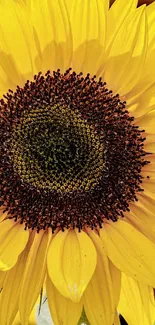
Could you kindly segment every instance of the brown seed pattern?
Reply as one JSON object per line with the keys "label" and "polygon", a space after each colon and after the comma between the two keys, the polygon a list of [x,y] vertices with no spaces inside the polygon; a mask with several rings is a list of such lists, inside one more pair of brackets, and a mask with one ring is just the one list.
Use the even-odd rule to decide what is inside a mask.
{"label": "brown seed pattern", "polygon": [[142,191],[141,186],[142,180],[141,171],[142,167],[149,163],[145,158],[143,130],[142,132],[134,123],[134,118],[130,116],[125,107],[125,102],[121,102],[118,94],[114,96],[106,87],[106,83],[101,80],[97,81],[95,75],[92,79],[89,74],[85,77],[81,74],[77,74],[69,69],[63,75],[59,70],[53,73],[47,72],[44,76],[40,73],[34,77],[34,81],[28,81],[23,88],[17,87],[15,92],[9,91],[0,102],[0,191],[0,204],[6,207],[4,211],[8,211],[8,216],[24,223],[25,227],[39,230],[50,227],[54,231],[58,226],[63,230],[69,227],[76,227],[80,230],[87,225],[93,228],[97,226],[101,227],[105,219],[118,220],[119,216],[123,216],[124,211],[129,210],[129,202],[137,200],[137,192]]}

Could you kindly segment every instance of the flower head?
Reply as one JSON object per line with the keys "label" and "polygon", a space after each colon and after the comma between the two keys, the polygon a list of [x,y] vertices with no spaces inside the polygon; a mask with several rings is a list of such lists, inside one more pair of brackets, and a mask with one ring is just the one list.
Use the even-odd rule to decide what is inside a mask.
{"label": "flower head", "polygon": [[10,325],[19,311],[21,325],[27,325],[32,309],[45,285],[51,314],[56,325],[63,324],[76,325],[80,317],[83,307],[91,324],[117,325],[118,321],[117,309],[119,304],[119,309],[126,319],[134,325],[129,312],[130,304],[125,305],[126,291],[136,290],[136,298],[131,297],[131,306],[139,298],[139,306],[146,298],[148,309],[144,309],[143,324],[139,315],[138,323],[146,325],[155,318],[151,303],[155,281],[155,273],[152,261],[155,257],[154,209],[155,174],[154,149],[154,70],[153,63],[154,53],[153,12],[155,5],[136,7],[137,2],[133,0],[126,1],[118,0],[108,9],[108,0],[85,0],[63,1],[42,0],[12,1],[3,0],[0,5],[1,22],[0,81],[0,219],[0,281],[1,285],[0,308],[0,323]]}

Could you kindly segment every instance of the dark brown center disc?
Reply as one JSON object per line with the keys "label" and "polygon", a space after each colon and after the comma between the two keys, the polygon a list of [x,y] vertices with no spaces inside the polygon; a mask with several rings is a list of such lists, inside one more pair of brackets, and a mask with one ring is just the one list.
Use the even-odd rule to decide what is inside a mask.
{"label": "dark brown center disc", "polygon": [[50,226],[53,232],[58,226],[63,230],[71,226],[81,229],[86,225],[92,227],[101,226],[105,218],[117,221],[119,216],[123,216],[123,212],[129,209],[129,202],[136,200],[136,194],[141,190],[140,185],[142,181],[141,168],[148,163],[144,158],[146,154],[143,148],[144,139],[140,130],[134,123],[134,119],[125,108],[125,102],[121,102],[118,95],[113,96],[112,91],[108,90],[102,80],[97,81],[95,77],[90,78],[89,74],[84,78],[82,74],[77,74],[69,69],[62,75],[59,70],[51,74],[49,70],[44,77],[40,72],[32,81],[28,81],[23,88],[17,87],[15,92],[10,91],[0,103],[0,141],[1,145],[0,154],[0,203],[8,212],[8,217],[18,220],[25,224],[25,228],[45,229]]}

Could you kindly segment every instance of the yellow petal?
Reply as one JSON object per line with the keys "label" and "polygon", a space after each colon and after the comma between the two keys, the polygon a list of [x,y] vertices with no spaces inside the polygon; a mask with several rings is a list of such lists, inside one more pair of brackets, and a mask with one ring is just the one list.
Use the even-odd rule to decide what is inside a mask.
{"label": "yellow petal", "polygon": [[146,237],[141,233],[134,227],[127,222],[121,220],[116,221],[118,222],[107,222],[101,230],[100,235],[106,248],[108,256],[116,267],[126,274],[130,276],[143,283],[154,286],[155,284],[155,270],[154,265],[152,262],[155,258],[155,245]]}
{"label": "yellow petal", "polygon": [[16,86],[15,85],[12,78],[12,81],[7,73],[8,69],[9,71],[8,65],[5,59],[7,58],[7,55],[4,53],[0,52],[0,60],[1,64],[0,71],[0,97],[3,97],[4,94],[7,93],[7,92],[9,88],[12,89]]}
{"label": "yellow petal", "polygon": [[12,325],[13,321],[18,310],[18,306],[20,289],[23,274],[27,255],[27,246],[26,248],[19,257],[17,262],[14,267],[10,270],[6,272],[2,272],[5,274],[5,278],[3,281],[2,287],[2,291],[0,295],[0,324],[3,324]]}
{"label": "yellow petal", "polygon": [[3,284],[5,280],[6,274],[7,276],[7,270],[6,272],[2,271],[0,271],[0,293],[3,287]]}
{"label": "yellow petal", "polygon": [[[144,70],[141,79],[139,86],[138,84],[139,88],[146,90],[144,89],[149,86],[153,83],[154,83],[155,68],[154,65],[155,49],[154,47],[152,50],[150,50],[148,49],[145,63],[144,68]],[[149,25],[148,27],[148,32],[149,30]],[[155,24],[154,25],[155,27]],[[155,44],[155,41],[154,42]]]}
{"label": "yellow petal", "polygon": [[151,191],[153,190],[148,187],[150,186],[145,186],[145,189],[144,188],[144,187],[143,187],[145,195],[149,197],[154,200],[155,200],[155,195],[154,191]]}
{"label": "yellow petal", "polygon": [[128,211],[125,215],[126,220],[130,223],[141,232],[151,240],[154,242],[155,242],[155,230],[153,226],[152,228],[152,225],[154,221],[154,216],[144,209],[143,209],[140,207],[136,209],[135,209],[131,207],[129,213]]}
{"label": "yellow petal", "polygon": [[114,321],[113,325],[121,325],[120,322],[119,316],[117,311],[116,309]]}
{"label": "yellow petal", "polygon": [[147,224],[150,226],[153,222],[154,214],[154,205],[148,203],[144,196],[138,196],[139,200],[137,202],[133,203],[130,204],[130,209],[132,213],[144,222],[144,225]]}
{"label": "yellow petal", "polygon": [[130,99],[127,98],[127,108],[132,115],[136,118],[138,118],[144,115],[152,110],[155,106],[155,84],[150,85],[146,90],[142,87],[143,86],[138,84],[136,89],[136,93],[135,97],[132,97],[130,94]]}
{"label": "yellow petal", "polygon": [[70,15],[71,24],[73,36],[73,60],[72,64],[73,68],[77,73],[81,71],[85,74],[89,73],[95,75],[101,64],[103,64],[104,58],[105,45],[106,31],[106,17],[107,1],[99,0],[72,0],[72,9]]}
{"label": "yellow petal", "polygon": [[154,64],[155,50],[155,32],[154,34],[155,26],[155,21],[154,17],[155,7],[155,3],[152,3],[152,4],[146,7],[146,11],[148,24],[148,48],[146,60],[144,68],[143,80],[142,81],[144,84],[154,82],[155,68]]}
{"label": "yellow petal", "polygon": [[124,21],[127,16],[137,7],[137,0],[127,0],[129,1],[123,0],[115,0],[113,4],[108,12],[107,27],[107,49],[110,47],[120,27]]}
{"label": "yellow petal", "polygon": [[[144,69],[141,78],[136,86],[127,96],[129,100],[133,98],[134,96],[139,95],[142,105],[142,114],[145,106],[146,111],[149,111],[149,108],[145,104],[145,102],[143,106],[143,100],[145,98],[147,98],[148,87],[154,86],[155,64],[154,66],[155,48],[155,32],[154,34],[155,26],[155,21],[154,17],[155,7],[155,2],[153,2],[153,3],[146,7],[147,20],[148,28],[148,49],[146,55],[146,60],[144,65]],[[144,93],[147,96],[147,97],[144,97]],[[140,97],[142,96],[143,99]],[[140,109],[139,112],[140,114]]]}
{"label": "yellow petal", "polygon": [[143,180],[142,189],[143,187],[145,194],[148,190],[150,194],[151,192],[151,197],[155,198],[155,182],[153,181],[152,183],[151,180],[147,182],[146,181],[144,182]]}
{"label": "yellow petal", "polygon": [[[29,319],[28,325],[37,325],[36,318],[36,306],[35,306],[32,311]],[[18,312],[16,316],[16,317],[13,323],[13,324],[10,325],[23,325],[20,320],[20,316]]]}
{"label": "yellow petal", "polygon": [[44,231],[40,231],[39,233],[35,233],[34,239],[29,251],[29,253],[25,265],[22,282],[20,291],[19,304],[19,309],[21,321],[23,325],[27,324],[31,311],[42,289],[46,271],[46,257],[49,244],[51,237],[51,232],[48,233]]}
{"label": "yellow petal", "polygon": [[119,305],[118,307],[119,311],[123,316],[126,320],[128,324],[133,325],[137,324],[144,325],[151,325],[154,323],[155,317],[155,306],[153,306],[152,302],[153,294],[153,290],[152,288],[137,281],[123,274],[122,276],[122,280],[121,293]]}
{"label": "yellow petal", "polygon": [[[0,60],[1,64],[0,71],[0,96],[3,97],[3,95],[7,93],[9,88],[10,89],[15,90],[15,89],[17,85],[21,85],[24,83],[24,79],[19,72],[15,61],[11,55],[4,52],[6,51],[4,42],[1,38],[0,40],[0,47],[4,50],[0,50]],[[0,26],[0,30],[1,32],[1,28]]]}
{"label": "yellow petal", "polygon": [[[155,153],[155,142],[150,143],[148,142],[146,143],[144,148],[146,152]],[[146,166],[145,167],[143,170],[143,174],[144,172],[144,170],[151,171],[151,170],[155,170],[155,164],[149,164]],[[154,136],[152,136],[152,137],[154,141]]]}
{"label": "yellow petal", "polygon": [[[34,41],[32,28],[30,24],[30,20],[23,2],[21,1],[16,2],[7,0],[0,2],[0,12],[1,20],[0,35],[1,33],[0,42],[0,47],[1,49],[0,54],[2,67],[11,79],[15,78],[14,83],[21,85],[28,79],[32,77],[35,72],[35,59],[37,52]],[[11,67],[11,70],[8,68]]]}
{"label": "yellow petal", "polygon": [[71,0],[65,0],[65,2],[67,9],[69,17],[70,19],[70,14],[72,9],[73,3],[73,1]]}
{"label": "yellow petal", "polygon": [[67,286],[63,273],[63,267],[62,263],[63,249],[65,241],[66,238],[69,231],[70,230],[65,230],[64,232],[60,231],[53,239],[49,248],[48,254],[47,257],[47,264],[49,275],[57,289],[59,290],[64,297],[69,297],[68,289]]}
{"label": "yellow petal", "polygon": [[149,211],[148,212],[154,215],[154,212],[155,200],[153,200],[144,193],[142,193],[142,194],[138,196],[138,200],[137,205],[139,202],[144,209],[144,205],[145,207],[145,209]]}
{"label": "yellow petal", "polygon": [[148,42],[149,48],[148,46],[149,53],[154,47],[155,49],[155,42],[154,44],[155,38],[154,30],[155,28],[155,21],[154,17],[155,7],[155,2],[151,2],[153,3],[148,6],[147,6],[146,10],[148,22]]}
{"label": "yellow petal", "polygon": [[145,130],[147,133],[154,134],[155,132],[154,122],[155,120],[155,109],[154,109],[148,113],[137,119],[136,120],[136,121],[140,127],[140,128]]}
{"label": "yellow petal", "polygon": [[83,306],[82,301],[79,303],[75,303],[61,295],[57,289],[56,289],[52,283],[48,275],[47,277],[47,283],[46,290],[48,299],[48,303],[54,324],[57,325],[63,324],[64,325],[77,325],[78,321],[80,318],[82,311]]}
{"label": "yellow petal", "polygon": [[89,235],[93,242],[95,246],[97,253],[97,264],[96,269],[92,278],[89,283],[87,288],[84,294],[84,308],[88,319],[91,324],[103,325],[104,324],[109,325],[113,324],[115,313],[115,309],[114,294],[113,285],[117,285],[112,283],[111,272],[110,273],[109,263],[104,246],[99,236],[93,231],[89,230]]}
{"label": "yellow petal", "polygon": [[38,52],[40,53],[41,65],[41,70],[45,72],[45,71],[50,70],[56,70],[60,68],[62,72],[67,69],[70,65],[72,54],[72,39],[70,25],[67,10],[65,5],[64,0],[53,1],[47,0],[29,0],[28,5],[35,33],[36,43],[38,47]]}
{"label": "yellow petal", "polygon": [[29,237],[29,231],[25,230],[24,231],[24,226],[18,223],[16,223],[12,220],[8,219],[0,223],[0,269],[4,271],[5,271],[9,269],[14,266],[17,260],[20,253],[22,252],[26,245]]}
{"label": "yellow petal", "polygon": [[7,218],[8,213],[7,212],[3,213],[3,210],[6,208],[2,208],[1,210],[0,208],[0,222],[4,221],[3,220]]}
{"label": "yellow petal", "polygon": [[28,253],[32,242],[32,238],[31,234],[27,245],[23,252],[20,255],[17,262],[14,267],[6,272],[1,272],[0,281],[0,285],[2,290],[0,296],[0,324],[12,325],[13,321],[18,310],[19,296],[21,286],[22,278]]}
{"label": "yellow petal", "polygon": [[143,184],[147,181],[149,183],[154,182],[155,180],[155,171],[152,167],[152,170],[147,171],[149,170],[143,170],[142,174],[143,178]]}
{"label": "yellow petal", "polygon": [[75,302],[79,302],[79,301],[91,278],[94,272],[96,265],[96,252],[93,244],[91,240],[86,233],[82,231],[80,232],[76,230],[65,230],[64,232],[60,231],[56,234],[50,245],[47,259],[49,275],[53,283],[57,289],[64,296],[71,299]]}
{"label": "yellow petal", "polygon": [[109,259],[109,267],[112,281],[113,289],[113,295],[115,303],[116,308],[117,307],[120,296],[121,282],[121,273],[119,269],[115,267],[115,266]]}
{"label": "yellow petal", "polygon": [[[65,0],[65,1],[69,15],[69,18],[71,16],[72,8],[73,6],[74,8],[74,1],[70,0]],[[105,8],[106,14],[109,8],[109,0],[105,0],[101,1],[103,2]]]}
{"label": "yellow petal", "polygon": [[147,39],[146,18],[145,7],[142,6],[131,13],[126,19],[120,28],[112,44],[107,62],[104,76],[103,76],[107,83],[109,88],[113,90],[115,94],[118,93],[122,96],[125,95],[135,86],[139,79],[142,72],[143,67],[146,54],[147,46]]}

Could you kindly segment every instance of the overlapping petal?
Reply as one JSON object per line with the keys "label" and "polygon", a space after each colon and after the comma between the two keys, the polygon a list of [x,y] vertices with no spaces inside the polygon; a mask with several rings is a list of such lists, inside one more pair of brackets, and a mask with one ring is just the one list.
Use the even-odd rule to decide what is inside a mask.
{"label": "overlapping petal", "polygon": [[129,277],[124,274],[122,276],[122,281],[121,292],[120,301],[118,307],[119,310],[126,320],[128,324],[133,325],[137,324],[146,325],[151,325],[154,323],[155,317],[155,306],[153,303],[153,288],[138,282],[136,280]]}
{"label": "overlapping petal", "polygon": [[27,6],[29,10],[34,30],[34,35],[36,44],[38,51],[38,57],[36,57],[36,63],[38,71],[46,72],[48,70],[54,70],[61,69],[61,72],[65,71],[69,67],[71,63],[72,53],[72,36],[71,32],[70,23],[67,10],[64,0],[51,1],[49,0],[39,0],[41,1],[33,0],[27,0]]}
{"label": "overlapping petal", "polygon": [[[144,116],[148,113],[152,111],[155,107],[155,83],[152,83],[147,89],[143,90],[143,87],[141,87],[137,85],[136,94],[135,96],[131,97],[130,96],[126,98],[127,100],[127,107],[130,113],[137,119]],[[140,125],[141,127],[141,124]]]}
{"label": "overlapping petal", "polygon": [[26,261],[28,250],[25,249],[23,253],[20,256],[17,262],[14,267],[10,270],[6,272],[3,272],[3,273],[5,277],[2,284],[2,291],[0,297],[0,322],[1,324],[12,325],[15,317],[18,311],[19,296],[20,292],[22,278]]}
{"label": "overlapping petal", "polygon": [[51,239],[51,232],[39,231],[41,232],[35,234],[32,244],[29,251],[27,259],[25,264],[20,291],[19,302],[19,311],[22,324],[27,324],[28,320],[29,320],[30,314],[42,289],[46,274],[46,259],[48,247]]}
{"label": "overlapping petal", "polygon": [[24,249],[28,241],[29,237],[29,231],[25,231],[20,223],[16,223],[12,220],[8,219],[1,222],[0,227],[0,269],[4,271],[5,271],[13,267],[17,261],[19,255]]}
{"label": "overlapping petal", "polygon": [[112,43],[108,57],[105,67],[105,72],[103,76],[107,83],[109,88],[112,89],[114,93],[118,93],[122,96],[127,94],[137,83],[140,78],[143,68],[145,60],[147,48],[147,34],[146,15],[145,8],[143,6],[135,10],[128,15],[118,31]]}
{"label": "overlapping petal", "polygon": [[71,300],[64,297],[55,287],[52,283],[51,279],[47,275],[47,284],[46,288],[48,298],[48,302],[53,321],[55,325],[61,325],[59,324],[68,325],[77,325],[81,315],[83,307],[83,304],[81,300],[79,303],[75,303]]}
{"label": "overlapping petal", "polygon": [[105,224],[104,228],[100,230],[100,235],[106,248],[108,256],[116,267],[123,272],[129,276],[135,278],[136,280],[146,284],[154,286],[155,284],[155,272],[154,265],[152,262],[155,258],[155,244],[145,236],[129,223],[122,220],[118,220],[117,222],[109,222]]}
{"label": "overlapping petal", "polygon": [[146,133],[154,134],[155,132],[154,124],[155,116],[155,109],[152,109],[151,111],[139,118],[137,118],[137,122],[141,129],[143,129],[147,132]]}
{"label": "overlapping petal", "polygon": [[[105,248],[99,236],[93,231],[89,230],[88,233],[94,244],[97,252],[97,264],[96,269],[84,294],[84,308],[90,324],[94,324],[101,325],[103,324],[110,325],[114,322],[115,310],[114,289],[113,287],[119,285],[112,282],[111,271],[114,274],[116,268],[113,265],[114,271],[110,270],[109,265],[108,259],[106,253]],[[112,265],[111,268],[112,270]],[[119,284],[120,286],[120,281]]]}
{"label": "overlapping petal", "polygon": [[[29,320],[28,325],[37,325],[36,318],[36,307],[34,307],[31,313]],[[12,325],[22,325],[20,320],[20,316],[18,312],[17,314],[14,321],[13,321]]]}
{"label": "overlapping petal", "polygon": [[2,83],[0,89],[7,91],[10,86],[13,90],[17,85],[23,85],[27,79],[31,78],[36,73],[35,60],[37,53],[37,49],[35,45],[32,28],[26,7],[24,5],[23,1],[17,1],[19,2],[4,0],[0,2],[0,14],[1,18],[0,25],[0,49],[1,75],[1,81]]}
{"label": "overlapping petal", "polygon": [[93,1],[85,0],[73,0],[71,5],[70,18],[72,31],[73,41],[73,58],[72,63],[73,69],[77,72],[89,73],[93,75],[97,73],[97,71],[104,62],[104,58],[106,35],[106,22],[107,0],[91,0]]}
{"label": "overlapping petal", "polygon": [[49,248],[47,262],[49,275],[53,283],[57,289],[64,297],[69,298],[75,302],[79,302],[93,274],[96,267],[96,251],[94,246],[91,240],[88,236],[84,231],[79,232],[78,230],[65,230],[64,232],[60,231],[56,235],[52,241]]}
{"label": "overlapping petal", "polygon": [[130,223],[141,232],[151,240],[154,242],[155,242],[155,230],[153,226],[152,228],[152,224],[154,221],[154,214],[150,213],[146,208],[140,205],[131,205],[130,210],[130,212],[125,213],[126,220]]}
{"label": "overlapping petal", "polygon": [[127,0],[129,1],[123,0],[115,0],[113,4],[108,12],[107,17],[107,39],[106,46],[108,53],[113,41],[117,34],[119,30],[119,29],[128,15],[135,9],[136,9],[138,0]]}

